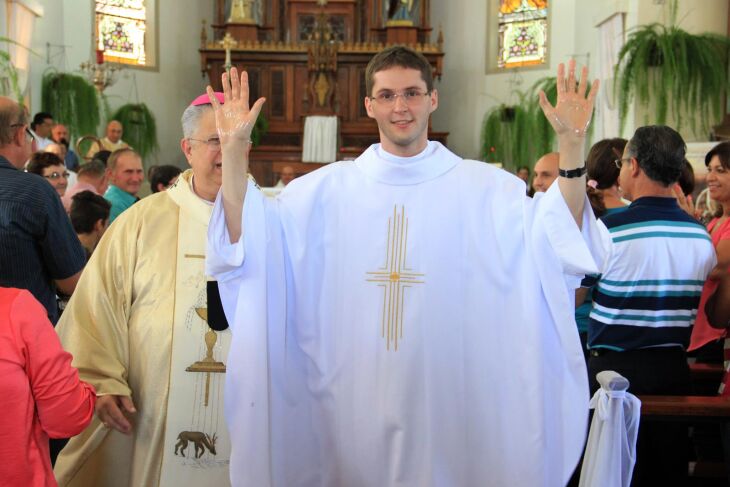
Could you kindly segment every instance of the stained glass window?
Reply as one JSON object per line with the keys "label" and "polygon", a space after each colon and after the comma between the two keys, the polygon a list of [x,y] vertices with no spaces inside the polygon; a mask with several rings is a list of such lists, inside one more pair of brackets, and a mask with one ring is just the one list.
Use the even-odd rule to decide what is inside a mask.
{"label": "stained glass window", "polygon": [[104,60],[107,61],[142,66],[148,66],[147,19],[146,0],[100,0],[95,2],[97,45],[97,50],[104,50]]}
{"label": "stained glass window", "polygon": [[546,62],[548,31],[547,15],[548,11],[548,0],[499,0],[498,25],[498,60],[497,64],[499,68],[514,68],[542,64]]}

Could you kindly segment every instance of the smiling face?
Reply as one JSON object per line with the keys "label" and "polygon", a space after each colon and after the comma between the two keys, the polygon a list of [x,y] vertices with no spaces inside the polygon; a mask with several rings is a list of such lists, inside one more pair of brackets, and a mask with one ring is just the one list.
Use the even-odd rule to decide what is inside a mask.
{"label": "smiling face", "polygon": [[62,165],[51,165],[43,168],[42,176],[51,184],[59,195],[60,196],[64,196],[68,183],[66,168]]}
{"label": "smiling face", "polygon": [[[376,72],[373,76],[374,81],[371,96],[376,98],[365,97],[365,106],[369,117],[376,120],[380,134],[380,141],[383,149],[392,154],[403,157],[414,156],[426,148],[428,124],[430,114],[438,107],[438,98],[436,90],[427,95],[427,86],[419,70],[395,66],[384,70]],[[377,97],[387,93],[396,95],[394,103],[388,104]],[[403,94],[409,91],[424,94],[424,96],[412,96],[407,103]]]}
{"label": "smiling face", "polygon": [[115,167],[110,173],[110,182],[122,190],[132,195],[136,195],[138,192],[144,179],[144,172],[141,158],[135,153],[130,150],[118,156]]}
{"label": "smiling face", "polygon": [[722,165],[719,156],[714,155],[707,166],[708,172],[706,180],[711,199],[713,199],[724,206],[730,204],[730,170]]}

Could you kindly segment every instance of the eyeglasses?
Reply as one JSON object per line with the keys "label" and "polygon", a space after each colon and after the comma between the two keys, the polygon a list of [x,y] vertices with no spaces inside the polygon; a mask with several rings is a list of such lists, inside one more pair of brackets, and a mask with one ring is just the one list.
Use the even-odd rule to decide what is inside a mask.
{"label": "eyeglasses", "polygon": [[625,158],[619,158],[614,160],[614,162],[615,166],[619,169],[621,169],[623,164],[623,161],[632,159],[632,157],[627,157]]}
{"label": "eyeglasses", "polygon": [[206,144],[209,151],[212,152],[216,152],[220,151],[221,147],[220,139],[217,137],[213,137],[206,140],[192,138],[188,138],[188,140],[202,142]]}
{"label": "eyeglasses", "polygon": [[54,180],[58,179],[62,177],[64,178],[68,178],[70,174],[69,173],[68,171],[65,171],[61,173],[57,172],[54,172],[48,175],[44,175],[43,177],[47,179]]}
{"label": "eyeglasses", "polygon": [[35,138],[34,134],[33,133],[26,124],[11,124],[10,127],[13,128],[21,127],[25,126],[25,132],[29,142],[32,142]]}
{"label": "eyeglasses", "polygon": [[401,97],[404,102],[408,105],[414,104],[425,96],[430,95],[430,91],[425,92],[415,89],[408,89],[400,93],[385,91],[373,96],[369,97],[370,99],[387,106],[394,105],[398,97]]}

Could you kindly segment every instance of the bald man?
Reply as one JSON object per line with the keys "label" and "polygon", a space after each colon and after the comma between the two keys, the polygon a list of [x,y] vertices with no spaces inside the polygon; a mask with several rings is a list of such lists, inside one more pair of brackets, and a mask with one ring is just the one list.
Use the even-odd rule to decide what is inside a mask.
{"label": "bald man", "polygon": [[282,188],[289,184],[296,176],[294,170],[291,166],[286,166],[281,169],[280,175],[280,179],[276,186],[278,188]]}
{"label": "bald man", "polygon": [[122,140],[123,130],[122,124],[116,120],[111,120],[106,127],[106,133],[105,137],[101,139],[102,148],[99,148],[98,144],[93,144],[87,154],[87,157],[93,157],[94,154],[100,150],[107,150],[113,153],[115,151],[121,149],[130,147],[127,143]]}
{"label": "bald man", "polygon": [[532,186],[535,192],[546,192],[551,185],[558,177],[559,161],[559,153],[555,152],[544,154],[536,163],[533,172],[533,179]]}

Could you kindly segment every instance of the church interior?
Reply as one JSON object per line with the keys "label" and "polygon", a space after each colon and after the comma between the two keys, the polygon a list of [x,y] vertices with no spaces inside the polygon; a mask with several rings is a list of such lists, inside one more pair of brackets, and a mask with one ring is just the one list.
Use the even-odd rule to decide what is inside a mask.
{"label": "church interior", "polygon": [[[706,156],[719,142],[730,141],[730,57],[730,0],[85,0],[0,0],[0,94],[21,102],[30,115],[45,111],[68,128],[68,146],[76,152],[82,165],[90,160],[112,120],[122,120],[122,139],[140,152],[146,177],[138,196],[143,198],[155,191],[146,180],[155,168],[166,165],[188,170],[188,162],[181,148],[183,111],[210,86],[222,92],[221,75],[233,66],[248,73],[251,100],[267,98],[251,135],[250,174],[267,196],[276,196],[288,182],[338,161],[352,161],[382,138],[378,126],[366,109],[366,67],[373,56],[388,46],[405,45],[424,56],[431,66],[439,104],[428,122],[429,140],[438,141],[461,158],[485,162],[524,178],[529,195],[542,191],[537,183],[541,156],[558,151],[558,142],[540,108],[538,94],[542,89],[555,104],[557,66],[574,59],[578,70],[587,66],[590,79],[600,82],[584,155],[602,139],[631,138],[638,127],[664,124],[677,130],[684,140],[693,186],[683,203],[692,202],[698,221],[707,225],[718,206],[730,207],[730,192],[727,202],[711,202]],[[641,395],[641,421],[691,425],[687,486],[730,486],[730,399],[716,392],[728,371],[726,345],[725,365],[689,358],[694,390],[688,395]],[[647,48],[639,34],[676,35],[705,39],[670,61],[670,49],[657,53],[657,43]],[[215,438],[183,433],[178,447],[191,442],[190,452],[215,452]],[[200,387],[219,371],[223,364],[212,360],[212,343],[200,369]],[[718,250],[717,262],[730,263],[729,238]],[[196,312],[208,313],[202,300]],[[215,381],[211,397],[223,386]],[[624,154],[617,152],[619,170]]]}

